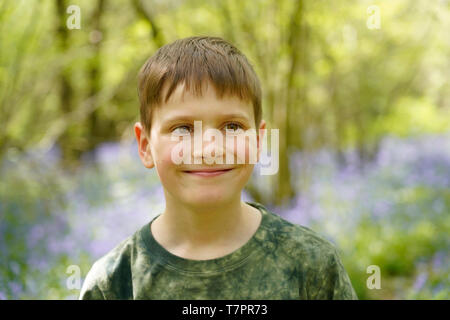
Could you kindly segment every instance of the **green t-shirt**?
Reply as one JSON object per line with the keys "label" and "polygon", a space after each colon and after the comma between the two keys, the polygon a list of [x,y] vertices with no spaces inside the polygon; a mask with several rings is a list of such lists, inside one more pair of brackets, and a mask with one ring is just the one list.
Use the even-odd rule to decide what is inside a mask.
{"label": "green t-shirt", "polygon": [[259,203],[247,202],[261,211],[262,215],[261,224],[250,240],[234,252],[218,258],[207,260],[190,260],[172,254],[159,244],[152,235],[150,225],[155,218],[94,263],[87,275],[80,293],[79,300],[96,299],[158,299],[163,300],[180,299],[220,299],[224,300],[237,299],[358,299],[334,245],[309,228],[291,223],[268,210]]}

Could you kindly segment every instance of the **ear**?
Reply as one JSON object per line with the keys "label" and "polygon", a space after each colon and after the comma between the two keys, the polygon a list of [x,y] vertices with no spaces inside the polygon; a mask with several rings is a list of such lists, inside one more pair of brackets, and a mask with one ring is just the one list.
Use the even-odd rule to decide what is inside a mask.
{"label": "ear", "polygon": [[150,142],[144,129],[143,128],[142,123],[138,122],[134,124],[134,129],[138,145],[138,152],[142,162],[146,168],[150,168],[149,169],[154,167],[154,163],[150,147]]}
{"label": "ear", "polygon": [[263,120],[261,120],[260,125],[258,130],[257,139],[258,150],[257,157],[257,161],[259,162],[262,149],[262,143],[266,129],[266,122]]}

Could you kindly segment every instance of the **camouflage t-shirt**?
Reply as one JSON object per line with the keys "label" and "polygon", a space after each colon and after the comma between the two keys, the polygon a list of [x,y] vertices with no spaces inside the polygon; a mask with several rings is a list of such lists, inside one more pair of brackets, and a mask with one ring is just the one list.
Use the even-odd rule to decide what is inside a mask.
{"label": "camouflage t-shirt", "polygon": [[225,299],[358,299],[340,259],[336,248],[333,244],[309,228],[291,223],[268,210],[259,203],[247,202],[261,211],[262,215],[261,224],[251,239],[234,252],[218,258],[207,260],[190,260],[172,254],[156,241],[151,232],[150,225],[155,218],[94,263],[87,275],[80,293],[79,300],[96,299]]}

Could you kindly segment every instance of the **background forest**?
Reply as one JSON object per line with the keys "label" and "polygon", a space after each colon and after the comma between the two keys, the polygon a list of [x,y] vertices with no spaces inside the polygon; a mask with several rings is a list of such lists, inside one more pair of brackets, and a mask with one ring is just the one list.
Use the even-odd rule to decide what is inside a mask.
{"label": "background forest", "polygon": [[[156,172],[145,168],[138,157],[132,125],[139,120],[137,76],[140,67],[159,47],[176,39],[194,35],[220,36],[235,44],[250,60],[261,80],[263,92],[263,116],[270,128],[280,129],[279,172],[274,176],[260,176],[257,169],[245,191],[245,199],[258,201],[289,221],[310,227],[335,243],[360,299],[450,299],[450,82],[450,0],[345,1],[301,0],[113,0],[1,0],[0,5],[0,299],[76,299],[82,282],[92,263],[164,209],[164,199]],[[381,289],[367,287],[370,265],[378,266],[381,274]],[[67,10],[72,4],[79,7],[80,29],[69,28],[77,11]]]}

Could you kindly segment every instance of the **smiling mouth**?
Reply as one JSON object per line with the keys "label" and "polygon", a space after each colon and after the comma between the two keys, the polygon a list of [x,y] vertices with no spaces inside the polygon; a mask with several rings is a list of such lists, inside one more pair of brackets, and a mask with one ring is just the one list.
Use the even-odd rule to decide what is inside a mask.
{"label": "smiling mouth", "polygon": [[209,177],[221,175],[234,169],[232,168],[228,169],[214,170],[203,170],[187,171],[183,171],[183,172],[194,175],[198,176]]}

